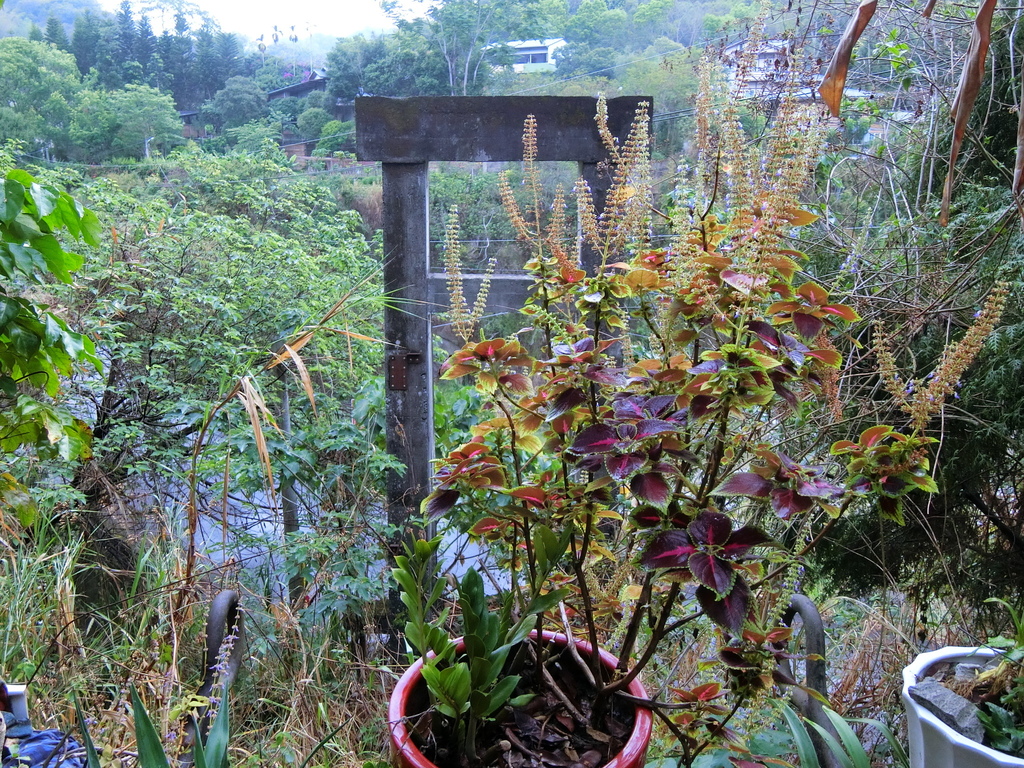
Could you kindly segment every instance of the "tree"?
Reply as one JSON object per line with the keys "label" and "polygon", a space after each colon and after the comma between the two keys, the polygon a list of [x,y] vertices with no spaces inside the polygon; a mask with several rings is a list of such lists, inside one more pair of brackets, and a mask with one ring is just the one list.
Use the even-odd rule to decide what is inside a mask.
{"label": "tree", "polygon": [[142,158],[148,142],[151,151],[157,148],[165,152],[181,141],[181,122],[172,98],[149,86],[130,84],[123,89],[112,91],[89,91],[84,94],[71,126],[71,137],[77,157],[88,162],[99,162],[115,157]]}
{"label": "tree", "polygon": [[139,82],[142,74],[136,58],[136,43],[138,34],[130,0],[123,0],[115,16],[116,32],[114,43],[114,52],[121,71],[122,83]]}
{"label": "tree", "polygon": [[317,107],[312,107],[302,112],[297,119],[296,125],[302,138],[307,139],[315,139],[321,137],[321,132],[324,127],[331,119],[330,114],[324,109]]}
{"label": "tree", "polygon": [[65,150],[71,116],[81,88],[77,66],[74,57],[45,43],[12,37],[0,39],[0,83],[4,84],[3,106],[21,115],[27,130],[21,134],[5,134],[5,138],[17,138],[26,142],[35,149],[52,149],[61,155]]}
{"label": "tree", "polygon": [[432,6],[423,17],[411,20],[398,19],[398,28],[420,34],[440,52],[446,64],[450,95],[466,95],[480,91],[489,71],[484,62],[489,58],[495,56],[500,45],[508,40],[535,37],[537,27],[537,0],[446,0]]}
{"label": "tree", "polygon": [[51,15],[48,19],[44,36],[44,41],[53,45],[63,51],[70,51],[70,42],[67,36],[64,26],[56,17]]}
{"label": "tree", "polygon": [[419,96],[446,95],[450,93],[446,63],[435,47],[419,34],[401,28],[397,33],[384,37],[383,55],[367,64],[361,75],[361,89],[365,94],[392,96]]}
{"label": "tree", "polygon": [[238,76],[229,78],[222,89],[216,92],[212,100],[203,105],[203,111],[218,128],[228,128],[240,126],[251,121],[265,117],[268,113],[266,94],[252,78]]}
{"label": "tree", "polygon": [[365,81],[365,70],[371,63],[380,59],[387,55],[387,48],[383,36],[366,37],[359,35],[352,37],[339,39],[334,48],[327,55],[327,65],[331,75],[328,84],[328,91],[333,97],[350,100],[364,91]]}
{"label": "tree", "polygon": [[74,55],[79,71],[83,75],[87,75],[96,64],[96,58],[100,35],[95,16],[89,10],[76,17],[74,23],[70,50]]}
{"label": "tree", "polygon": [[591,46],[616,46],[625,42],[626,33],[629,28],[629,18],[625,11],[620,8],[609,8],[605,0],[584,0],[577,11],[566,21],[565,34],[567,42],[580,43]]}
{"label": "tree", "polygon": [[158,75],[161,63],[157,53],[157,39],[153,32],[147,16],[142,14],[137,24],[137,34],[135,42],[135,59],[139,64],[142,70],[143,79],[147,84],[156,85],[159,79]]}
{"label": "tree", "polygon": [[329,120],[321,129],[320,138],[314,153],[319,156],[330,156],[337,152],[355,150],[355,134],[354,121]]}
{"label": "tree", "polygon": [[99,241],[100,226],[97,218],[62,190],[42,184],[23,170],[10,170],[10,152],[0,149],[0,167],[7,171],[0,181],[0,461],[5,471],[0,476],[0,503],[13,508],[24,525],[31,525],[35,510],[27,491],[10,472],[17,453],[68,461],[89,454],[90,430],[85,423],[57,401],[62,395],[62,380],[71,375],[77,366],[89,364],[98,371],[102,368],[90,337],[72,331],[59,314],[33,296],[33,291],[55,280],[71,284],[71,274],[83,265],[82,257],[63,249],[59,237],[81,238],[95,247]]}

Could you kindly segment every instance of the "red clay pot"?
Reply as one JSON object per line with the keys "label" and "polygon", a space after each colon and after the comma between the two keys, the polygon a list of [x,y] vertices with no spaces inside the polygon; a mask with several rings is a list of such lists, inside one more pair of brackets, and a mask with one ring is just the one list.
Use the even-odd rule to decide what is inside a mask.
{"label": "red clay pot", "polygon": [[[388,713],[390,740],[394,765],[398,768],[437,768],[415,745],[406,724],[406,714],[410,700],[421,680],[420,670],[423,664],[422,659],[414,663],[401,677],[390,698]],[[649,709],[636,707],[633,730],[622,749],[612,760],[605,764],[602,768],[643,768],[649,742],[651,737],[653,716]],[[637,677],[626,689],[631,696],[644,699],[649,697]],[[610,670],[617,668],[618,660],[608,652],[599,650],[600,658],[603,665]],[[545,641],[565,646],[567,640],[565,635],[544,631],[543,636]],[[591,655],[591,646],[587,642],[576,640],[576,644],[582,655]],[[535,631],[530,637],[536,637]],[[463,649],[460,642],[458,648]]]}

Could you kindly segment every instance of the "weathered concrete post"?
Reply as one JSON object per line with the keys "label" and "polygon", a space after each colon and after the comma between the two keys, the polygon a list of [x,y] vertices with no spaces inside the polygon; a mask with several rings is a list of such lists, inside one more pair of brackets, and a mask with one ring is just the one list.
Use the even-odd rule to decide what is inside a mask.
{"label": "weathered concrete post", "polygon": [[388,452],[406,464],[405,474],[389,469],[386,480],[389,523],[402,528],[415,513],[422,498],[429,492],[430,462],[434,453],[432,362],[430,318],[432,310],[426,300],[429,257],[427,210],[428,206],[428,163],[383,163],[384,285],[389,302],[385,315],[386,444]]}
{"label": "weathered concrete post", "polygon": [[[403,98],[365,97],[356,99],[357,155],[360,160],[383,163],[384,245],[384,290],[392,302],[385,312],[387,449],[406,465],[405,473],[390,471],[387,478],[388,521],[402,530],[418,512],[419,504],[429,491],[430,462],[434,457],[431,339],[430,315],[447,309],[446,294],[433,285],[443,286],[444,273],[429,273],[428,191],[428,162],[433,161],[496,162],[521,160],[523,122],[532,113],[538,123],[538,161],[578,161],[599,205],[603,204],[609,181],[597,171],[606,154],[595,123],[597,100],[589,97],[538,97],[425,97]],[[648,97],[622,97],[608,100],[609,130],[623,140],[627,135],[639,103],[652,104]],[[524,292],[528,281],[518,280]]]}

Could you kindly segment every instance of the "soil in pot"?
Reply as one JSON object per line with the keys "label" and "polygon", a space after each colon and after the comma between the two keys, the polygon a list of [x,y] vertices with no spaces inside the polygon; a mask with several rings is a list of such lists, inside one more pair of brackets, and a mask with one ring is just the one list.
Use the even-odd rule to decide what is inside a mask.
{"label": "soil in pot", "polygon": [[[473,768],[496,766],[516,768],[599,768],[606,765],[620,753],[633,731],[638,709],[623,697],[613,696],[602,714],[595,718],[595,689],[576,655],[564,644],[547,643],[545,668],[550,678],[538,693],[534,684],[536,649],[532,642],[511,655],[509,674],[519,674],[524,678],[512,697],[527,693],[537,693],[528,704],[518,707],[505,707],[496,714],[494,720],[483,725],[477,737],[478,749],[487,759]],[[421,678],[409,697],[406,711],[412,739],[424,756],[436,766],[470,768],[445,739],[445,719],[430,710],[426,687]]]}

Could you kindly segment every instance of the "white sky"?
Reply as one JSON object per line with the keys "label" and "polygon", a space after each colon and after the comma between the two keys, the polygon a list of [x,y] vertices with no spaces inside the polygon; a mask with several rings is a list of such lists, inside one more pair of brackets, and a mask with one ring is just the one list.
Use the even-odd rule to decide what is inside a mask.
{"label": "white sky", "polygon": [[[301,40],[312,34],[322,34],[334,37],[344,37],[366,31],[380,31],[393,26],[381,10],[376,0],[331,0],[280,2],[269,0],[194,0],[195,4],[215,18],[223,31],[241,34],[247,43],[262,34],[268,44],[274,25],[290,34],[292,24]],[[116,11],[121,0],[100,0],[100,4],[105,10]],[[150,20],[155,29],[160,23],[151,14]],[[137,8],[144,5],[134,1],[133,6]]]}

